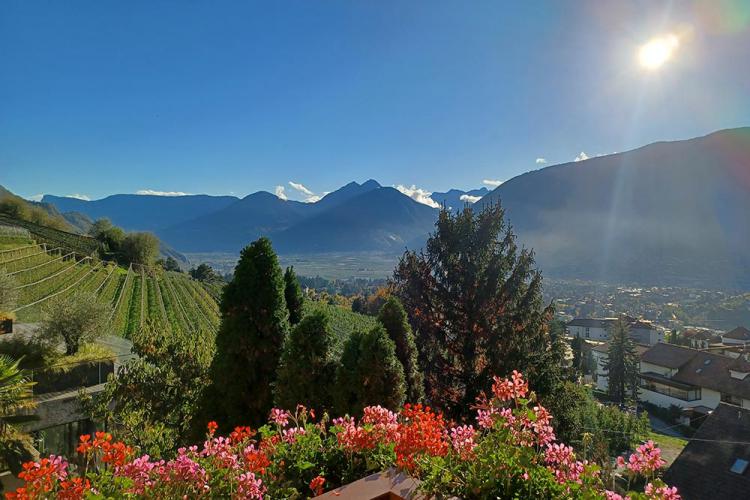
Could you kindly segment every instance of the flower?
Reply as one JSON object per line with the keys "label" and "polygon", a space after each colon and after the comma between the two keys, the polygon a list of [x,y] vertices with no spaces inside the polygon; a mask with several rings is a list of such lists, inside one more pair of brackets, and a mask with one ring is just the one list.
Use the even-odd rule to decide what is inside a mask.
{"label": "flower", "polygon": [[238,486],[236,498],[241,499],[262,499],[266,489],[261,480],[256,478],[255,474],[252,472],[247,472],[240,475],[237,479]]}
{"label": "flower", "polygon": [[454,427],[450,430],[451,443],[453,448],[463,460],[467,460],[473,458],[473,451],[476,446],[474,439],[476,432],[472,425],[462,425],[464,426]]}
{"label": "flower", "polygon": [[492,387],[492,390],[495,396],[501,401],[506,401],[525,397],[528,392],[528,383],[524,380],[522,375],[514,369],[511,375],[511,379],[502,379],[498,377],[494,377],[494,383]]}
{"label": "flower", "polygon": [[680,500],[681,496],[679,495],[676,487],[660,486],[656,486],[652,483],[648,483],[644,489],[644,492],[648,498],[652,499],[665,500]]}
{"label": "flower", "polygon": [[448,450],[448,444],[444,438],[446,433],[444,420],[442,415],[432,411],[429,406],[425,407],[420,404],[412,405],[406,404],[402,412],[403,422],[399,429],[398,439],[395,446],[396,460],[397,465],[409,471],[413,471],[417,465],[415,459],[417,455],[424,454],[435,456],[441,456],[446,454]]}
{"label": "flower", "polygon": [[650,440],[637,448],[635,453],[630,455],[627,465],[622,457],[618,457],[617,462],[619,466],[626,466],[631,472],[648,475],[658,470],[667,463],[661,457],[661,450],[655,446],[654,442]]}
{"label": "flower", "polygon": [[282,427],[288,426],[289,419],[291,415],[288,411],[277,408],[273,408],[270,413],[270,421]]}
{"label": "flower", "polygon": [[325,482],[325,478],[321,476],[316,476],[309,484],[309,486],[315,496],[320,496],[323,492]]}
{"label": "flower", "polygon": [[207,425],[209,435],[213,436],[218,428],[218,424],[214,421],[210,421]]}

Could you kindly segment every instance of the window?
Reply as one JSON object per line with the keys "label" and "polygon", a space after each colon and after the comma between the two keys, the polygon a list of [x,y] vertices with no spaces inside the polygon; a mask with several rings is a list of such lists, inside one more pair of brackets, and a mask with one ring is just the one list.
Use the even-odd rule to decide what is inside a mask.
{"label": "window", "polygon": [[590,338],[590,329],[591,328],[587,327],[585,329],[585,336],[586,338]]}
{"label": "window", "polygon": [[641,379],[641,383],[640,387],[647,390],[686,401],[693,401],[701,399],[701,389],[699,388],[683,389],[677,388],[651,380]]}
{"label": "window", "polygon": [[739,406],[743,405],[742,404],[742,398],[732,395],[724,393],[721,393],[721,401],[727,403]]}
{"label": "window", "polygon": [[748,460],[741,459],[737,458],[730,469],[730,471],[736,474],[744,474],[749,464]]}

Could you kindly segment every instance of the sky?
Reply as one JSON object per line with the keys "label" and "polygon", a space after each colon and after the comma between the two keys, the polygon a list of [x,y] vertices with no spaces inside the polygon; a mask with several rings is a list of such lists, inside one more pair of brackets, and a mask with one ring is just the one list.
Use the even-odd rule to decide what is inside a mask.
{"label": "sky", "polygon": [[[245,195],[260,190],[277,191],[292,199],[312,199],[351,181],[377,180],[384,185],[401,185],[427,192],[492,186],[526,171],[597,155],[628,150],[651,142],[695,137],[720,129],[750,125],[750,0],[519,2],[302,0],[298,1],[65,1],[10,0],[0,3],[0,184],[27,198],[46,193],[95,199],[116,193],[196,193]],[[651,39],[674,35],[672,56],[657,69],[644,67],[640,50]]]}

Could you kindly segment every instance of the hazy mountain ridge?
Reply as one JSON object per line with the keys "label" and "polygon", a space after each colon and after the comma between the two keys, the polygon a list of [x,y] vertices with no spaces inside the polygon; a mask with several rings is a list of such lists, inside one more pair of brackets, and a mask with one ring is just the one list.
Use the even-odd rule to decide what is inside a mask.
{"label": "hazy mountain ridge", "polygon": [[477,203],[501,202],[521,241],[536,250],[538,263],[545,272],[555,276],[617,282],[692,284],[750,288],[750,127],[721,131],[702,137],[681,141],[655,143],[629,152],[552,166],[515,177],[497,188]]}

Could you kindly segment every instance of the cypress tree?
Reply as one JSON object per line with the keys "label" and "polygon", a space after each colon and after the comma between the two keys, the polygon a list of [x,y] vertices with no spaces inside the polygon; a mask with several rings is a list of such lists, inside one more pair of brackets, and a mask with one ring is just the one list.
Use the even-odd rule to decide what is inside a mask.
{"label": "cypress tree", "polygon": [[424,374],[427,400],[451,418],[459,420],[470,416],[469,410],[481,392],[489,392],[493,375],[506,376],[515,369],[523,372],[536,392],[543,396],[554,391],[563,380],[562,362],[564,350],[561,337],[550,331],[549,322],[553,315],[553,306],[543,304],[541,274],[534,267],[533,252],[517,247],[515,235],[505,220],[503,208],[493,204],[477,212],[470,206],[457,213],[441,211],[433,234],[422,252],[406,251],[393,274],[393,292],[401,299],[417,338],[420,366]]}
{"label": "cypress tree", "polygon": [[405,384],[403,367],[397,357],[395,344],[388,336],[382,326],[378,326],[366,333],[357,332],[350,336],[345,343],[336,379],[335,400],[337,414],[359,415],[366,406],[381,405],[390,409],[399,408],[405,401]]}
{"label": "cypress tree", "polygon": [[269,239],[261,238],[242,250],[232,281],[225,287],[221,304],[221,324],[216,341],[216,353],[211,369],[213,385],[211,392],[216,419],[225,426],[248,425],[258,426],[264,423],[272,406],[272,385],[275,381],[278,363],[288,326],[288,313],[285,302],[283,274]]}
{"label": "cypress tree", "polygon": [[297,404],[303,404],[309,408],[324,409],[332,409],[332,390],[336,373],[336,366],[333,353],[335,342],[328,315],[322,311],[318,311],[305,317],[292,331],[285,342],[279,365],[275,389],[275,405],[284,409],[294,410]]}
{"label": "cypress tree", "polygon": [[380,310],[378,319],[385,329],[389,337],[395,344],[397,357],[403,366],[406,385],[406,398],[408,402],[415,403],[424,401],[424,386],[423,375],[419,369],[417,348],[411,328],[408,322],[406,313],[400,301],[396,297],[390,296]]}
{"label": "cypress tree", "polygon": [[303,310],[302,310],[304,299],[300,285],[295,272],[293,266],[288,266],[284,274],[284,295],[288,311],[289,311],[289,321],[291,325],[295,325],[299,323],[302,318]]}
{"label": "cypress tree", "polygon": [[608,392],[613,401],[624,402],[631,396],[637,400],[637,392],[639,372],[639,359],[635,349],[635,343],[630,337],[629,326],[624,319],[620,318],[611,327],[607,362],[604,366],[604,370],[608,377]]}

